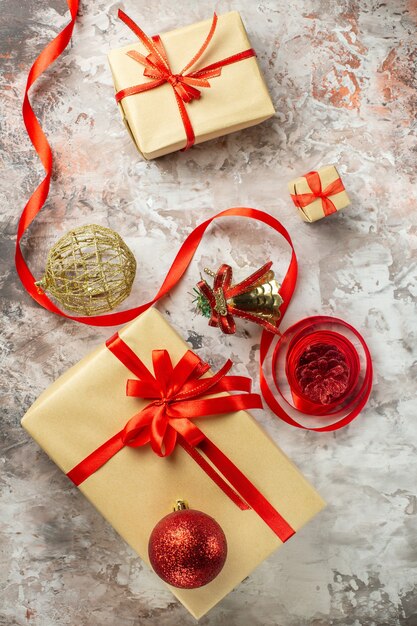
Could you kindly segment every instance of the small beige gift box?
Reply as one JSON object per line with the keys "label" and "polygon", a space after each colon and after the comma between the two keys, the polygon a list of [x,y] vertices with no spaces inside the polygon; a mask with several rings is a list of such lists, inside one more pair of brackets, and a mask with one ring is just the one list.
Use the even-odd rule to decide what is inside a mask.
{"label": "small beige gift box", "polygon": [[[223,569],[213,581],[201,588],[188,590],[170,587],[171,591],[196,618],[200,618],[251,573],[253,569],[284,544],[254,510],[241,510],[179,445],[169,457],[159,458],[148,445],[138,448],[124,447],[99,469],[80,484],[80,490],[148,565],[148,541],[152,530],[159,520],[171,511],[172,504],[178,499],[186,499],[191,508],[203,511],[216,519],[227,537],[228,555]],[[132,416],[150,401],[126,396],[126,382],[133,374],[102,344],[62,376],[44,392],[24,416],[21,424],[61,469],[67,473],[118,432]],[[254,484],[296,532],[324,507],[323,500],[249,413],[243,411],[195,420],[207,436]],[[156,309],[150,309],[120,331],[119,335],[148,368],[152,369],[151,350],[165,348],[175,365],[189,348]]]}
{"label": "small beige gift box", "polygon": [[293,202],[298,209],[301,217],[304,221],[311,223],[338,211],[344,208],[350,204],[350,200],[337,169],[335,165],[329,165],[321,168],[317,171],[310,172],[289,182],[288,186]]}
{"label": "small beige gift box", "polygon": [[[211,19],[165,33],[160,36],[172,74],[170,80],[154,88],[124,97],[118,102],[122,118],[138,149],[146,159],[152,159],[184,148],[188,142],[183,118],[172,83],[173,78],[190,62],[205,40],[212,24]],[[222,67],[220,75],[209,79],[209,87],[201,88],[201,97],[190,102],[180,103],[189,119],[195,138],[195,143],[199,143],[258,124],[274,115],[274,108],[255,56],[251,56]],[[213,37],[201,57],[190,69],[194,72],[252,48],[238,11],[233,12],[219,16]],[[133,57],[138,54],[146,57],[150,52],[139,39],[131,44],[109,52],[108,57],[116,92],[135,86],[153,82],[153,77],[144,75],[145,67]]]}

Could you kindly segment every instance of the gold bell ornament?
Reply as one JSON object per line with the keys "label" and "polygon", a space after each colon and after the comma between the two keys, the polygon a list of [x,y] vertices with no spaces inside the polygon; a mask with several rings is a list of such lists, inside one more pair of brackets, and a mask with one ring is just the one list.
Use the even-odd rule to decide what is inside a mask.
{"label": "gold bell ornament", "polygon": [[284,302],[279,292],[280,285],[274,277],[274,273],[271,269],[272,262],[268,262],[247,278],[239,283],[232,285],[232,269],[228,264],[223,264],[216,273],[206,268],[205,272],[213,277],[213,287],[209,285],[206,280],[201,280],[194,290],[196,296],[194,300],[198,312],[209,318],[209,325],[219,327],[224,334],[233,334],[236,330],[234,317],[238,317],[252,321],[275,333],[278,332],[277,323],[280,318],[280,306]]}

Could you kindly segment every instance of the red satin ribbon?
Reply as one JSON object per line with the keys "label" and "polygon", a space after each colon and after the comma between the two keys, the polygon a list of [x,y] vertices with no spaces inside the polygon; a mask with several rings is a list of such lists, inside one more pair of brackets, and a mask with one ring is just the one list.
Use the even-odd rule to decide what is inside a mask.
{"label": "red satin ribbon", "polygon": [[46,175],[30,198],[23,210],[18,224],[15,259],[17,272],[23,284],[35,300],[43,306],[56,313],[62,314],[56,306],[43,294],[38,293],[34,284],[35,280],[23,257],[20,245],[21,238],[40,210],[45,202],[49,192],[53,161],[52,152],[45,135],[34,113],[28,97],[29,90],[34,83],[60,55],[65,49],[70,40],[75,23],[79,4],[79,0],[67,0],[67,4],[70,11],[71,18],[69,23],[64,28],[41,52],[33,64],[29,72],[25,89],[22,111],[24,121],[28,135],[43,165]]}
{"label": "red satin ribbon", "polygon": [[[209,322],[210,326],[218,327],[226,334],[234,334],[236,330],[236,326],[234,316],[242,318],[260,325],[270,332],[275,333],[279,333],[278,328],[273,324],[267,320],[250,312],[241,310],[228,302],[228,300],[245,293],[261,281],[261,280],[269,271],[273,262],[268,262],[244,280],[239,283],[232,285],[232,269],[228,264],[223,264],[215,275],[212,289],[203,279],[196,286],[209,302],[211,310],[211,316]],[[219,297],[222,302],[220,307],[218,302]]]}
{"label": "red satin ribbon", "polygon": [[323,190],[319,173],[315,170],[304,175],[311,190],[311,193],[290,195],[295,205],[299,208],[303,208],[307,206],[317,199],[321,197],[324,215],[327,216],[338,211],[336,207],[329,197],[346,190],[340,177],[330,184]]}
{"label": "red satin ribbon", "polygon": [[[355,419],[367,403],[372,387],[373,370],[371,354],[364,339],[356,329],[342,319],[326,316],[315,316],[301,320],[286,330],[279,338],[272,355],[272,374],[278,395],[275,395],[268,383],[265,368],[269,352],[275,336],[264,331],[261,338],[260,351],[260,385],[263,398],[275,415],[287,423],[298,428],[320,432],[328,432],[340,429]],[[291,357],[302,344],[313,345],[324,341],[330,345],[336,344],[343,350],[349,369],[349,383],[344,394],[334,402],[328,405],[309,402],[304,398],[296,396],[297,385],[295,379],[297,362]],[[294,407],[299,413],[316,416],[337,418],[335,422],[321,427],[309,427],[295,420],[288,411],[289,407]],[[290,344],[285,359],[286,372],[294,403],[289,402],[285,397],[278,379],[279,368],[278,361],[285,344]],[[322,325],[334,327],[339,331],[347,330],[362,348],[364,365],[360,365],[357,350],[347,338],[340,335],[338,344],[333,330],[330,337],[328,332],[315,328]]]}
{"label": "red satin ribbon", "polygon": [[116,93],[116,101],[120,102],[123,98],[159,87],[167,82],[172,86],[186,134],[186,144],[183,150],[190,148],[195,143],[195,134],[185,104],[201,97],[201,88],[210,88],[209,79],[220,76],[223,67],[257,55],[255,51],[251,48],[216,62],[199,70],[189,71],[200,59],[209,45],[216,30],[218,18],[215,12],[208,35],[199,50],[179,73],[173,73],[169,63],[168,58],[161,39],[159,35],[149,38],[144,32],[132,19],[119,9],[118,16],[133,32],[150,53],[146,57],[135,50],[128,51],[127,55],[145,67],[143,75],[153,80],[148,82],[123,89]]}
{"label": "red satin ribbon", "polygon": [[[163,457],[170,455],[178,443],[189,454],[235,504],[243,510],[253,508],[283,542],[290,538],[295,532],[251,482],[191,420],[208,415],[216,415],[253,408],[263,408],[260,395],[251,393],[251,379],[237,376],[226,376],[233,363],[229,360],[213,377],[201,378],[210,367],[191,351],[187,351],[174,368],[167,350],[156,350],[152,352],[154,375],[117,333],[105,343],[109,349],[137,378],[127,380],[126,395],[151,400],[149,404],[129,420],[123,429],[94,451],[66,475],[78,486],[100,468],[125,446],[140,447],[149,444],[157,455]],[[245,393],[212,398],[204,396],[231,391],[242,391]],[[212,465],[206,461],[201,452],[211,461]]]}

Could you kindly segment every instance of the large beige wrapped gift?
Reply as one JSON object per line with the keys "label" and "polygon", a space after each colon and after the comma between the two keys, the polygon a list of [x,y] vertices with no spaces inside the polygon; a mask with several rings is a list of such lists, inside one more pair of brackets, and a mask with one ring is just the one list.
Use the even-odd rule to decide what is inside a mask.
{"label": "large beige wrapped gift", "polygon": [[[223,66],[221,75],[209,79],[210,86],[201,88],[201,97],[182,104],[189,118],[195,137],[195,143],[200,143],[259,123],[274,115],[274,108],[255,56]],[[171,83],[166,82],[153,89],[125,97],[119,101],[121,115],[138,149],[146,159],[152,159],[184,148],[187,144],[185,126]],[[190,71],[195,71],[252,48],[239,13],[233,11],[219,17],[214,34],[206,50]],[[161,38],[172,73],[181,72],[199,50],[210,29],[211,19],[162,34]],[[108,55],[116,92],[134,86],[152,82],[153,77],[144,75],[145,66],[133,58],[136,52],[146,56],[150,53],[140,40],[136,40],[130,45],[110,51]]]}
{"label": "large beige wrapped gift", "polygon": [[[196,618],[201,617],[244,579],[258,565],[283,543],[254,510],[241,510],[215,483],[182,447],[177,446],[171,456],[160,459],[148,445],[139,448],[124,447],[79,486],[82,492],[147,564],[149,535],[157,522],[169,512],[174,501],[179,498],[187,500],[192,508],[203,511],[217,520],[227,537],[228,553],[224,568],[212,582],[198,589],[186,590],[169,587],[175,595]],[[131,417],[150,402],[126,396],[126,381],[133,375],[105,345],[101,345],[62,376],[40,396],[21,421],[23,426],[60,468],[67,473],[123,428]],[[238,412],[195,420],[201,430],[248,478],[294,530],[298,530],[324,507],[322,499],[248,412]],[[187,345],[155,309],[150,309],[120,331],[120,337],[152,372],[152,350],[164,348],[168,351],[174,365],[185,354]]]}

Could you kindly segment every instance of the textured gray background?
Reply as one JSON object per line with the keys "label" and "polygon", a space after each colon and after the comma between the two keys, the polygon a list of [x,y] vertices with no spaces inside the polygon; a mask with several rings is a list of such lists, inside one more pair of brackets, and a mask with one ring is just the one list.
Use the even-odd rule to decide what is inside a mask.
{"label": "textured gray background", "polygon": [[[36,275],[41,275],[49,246],[69,228],[92,221],[117,229],[136,253],[139,265],[134,291],[127,304],[143,302],[153,294],[178,246],[192,227],[218,210],[240,204],[263,208],[284,221],[294,238],[302,270],[297,293],[286,322],[320,312],[342,316],[364,332],[372,351],[376,370],[374,391],[366,411],[351,426],[333,434],[315,434],[291,429],[265,410],[263,424],[329,502],[328,508],[200,622],[212,626],[417,626],[417,543],[415,353],[416,139],[416,0],[344,0],[208,1],[127,0],[121,5],[151,34],[211,16],[212,10],[240,9],[276,105],[277,117],[259,126],[147,164],[138,156],[117,114],[106,56],[107,49],[130,42],[130,32],[114,18],[121,3],[108,0],[83,0],[71,47],[31,92],[56,156],[53,185],[48,203],[31,229],[25,252]],[[20,109],[25,77],[34,57],[66,21],[64,0],[1,0],[2,99],[1,280],[3,313],[1,343],[2,367],[0,613],[0,626],[137,626],[194,624],[190,616],[19,427],[19,419],[44,388],[111,332],[70,323],[43,311],[25,294],[15,275],[12,260],[17,217],[43,170],[25,134]],[[288,250],[270,232],[232,221],[213,227],[181,287],[158,307],[199,352],[217,366],[229,355],[235,360],[238,373],[252,375],[257,386],[258,328],[243,324],[235,338],[224,338],[191,312],[189,292],[203,266],[231,262],[240,278],[271,257],[280,273],[288,260]],[[344,212],[310,226],[300,222],[285,188],[289,178],[333,161],[339,165],[353,205]]]}

